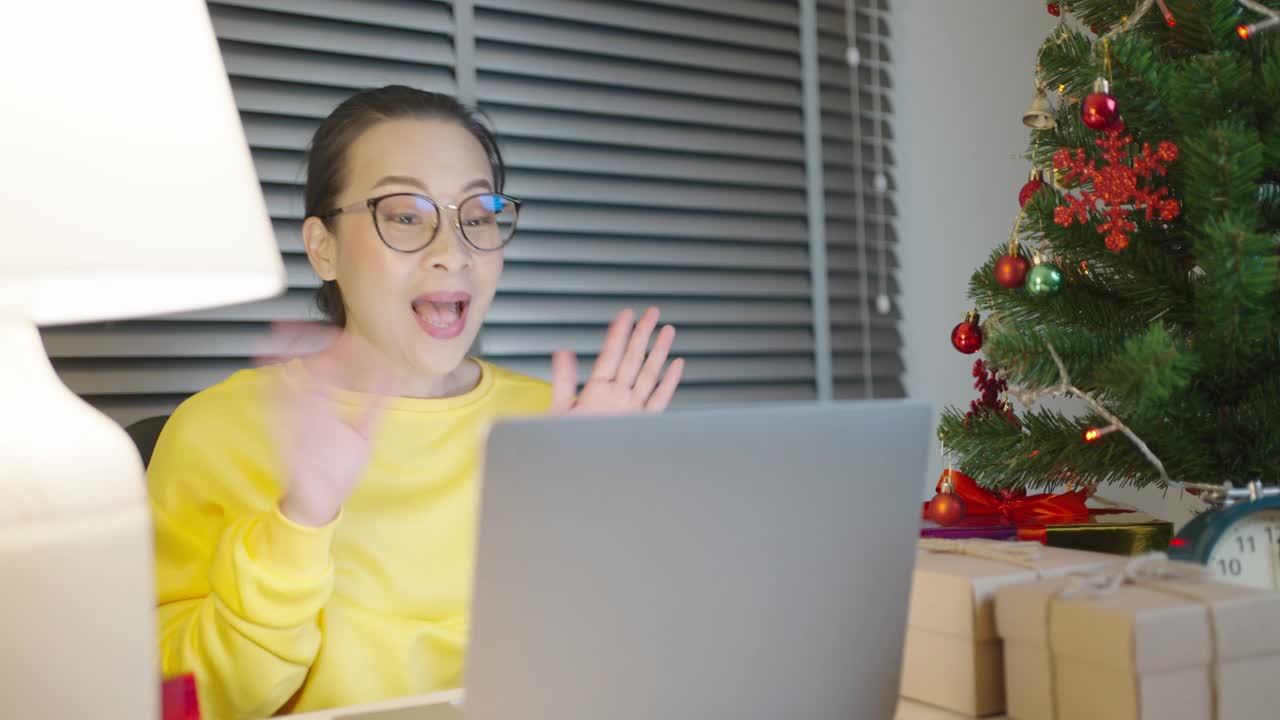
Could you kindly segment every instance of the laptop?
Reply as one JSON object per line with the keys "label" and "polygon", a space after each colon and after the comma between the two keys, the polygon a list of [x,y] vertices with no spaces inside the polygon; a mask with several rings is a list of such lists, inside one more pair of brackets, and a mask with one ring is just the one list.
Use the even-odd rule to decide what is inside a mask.
{"label": "laptop", "polygon": [[358,715],[361,720],[634,720],[803,718],[817,720],[877,719],[894,717],[908,597],[930,432],[927,406],[900,400],[675,412],[646,416],[510,420],[494,424],[485,447],[471,645],[464,701]]}

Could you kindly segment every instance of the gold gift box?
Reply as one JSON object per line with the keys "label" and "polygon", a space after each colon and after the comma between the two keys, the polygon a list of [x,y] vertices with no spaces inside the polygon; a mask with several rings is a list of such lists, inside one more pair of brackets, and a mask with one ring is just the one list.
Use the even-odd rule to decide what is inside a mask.
{"label": "gold gift box", "polygon": [[1022,526],[1018,528],[1017,539],[1038,541],[1050,546],[1109,553],[1121,555],[1136,555],[1151,551],[1166,551],[1173,536],[1172,523],[1138,512],[1107,512],[1094,512],[1085,522]]}

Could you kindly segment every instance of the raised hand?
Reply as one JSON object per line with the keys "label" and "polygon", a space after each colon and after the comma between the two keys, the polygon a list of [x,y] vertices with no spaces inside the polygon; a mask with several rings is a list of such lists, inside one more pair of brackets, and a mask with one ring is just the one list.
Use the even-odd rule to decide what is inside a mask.
{"label": "raised hand", "polygon": [[589,379],[575,398],[577,386],[577,358],[570,350],[558,350],[552,356],[552,413],[624,414],[638,412],[660,412],[668,406],[679,384],[684,368],[684,359],[677,358],[663,371],[677,332],[669,324],[661,329],[651,351],[645,352],[661,317],[658,308],[650,307],[633,327],[634,312],[628,309],[619,312],[608,328],[604,342]]}
{"label": "raised hand", "polygon": [[[299,525],[317,527],[327,524],[334,519],[362,476],[371,456],[373,435],[388,400],[384,393],[372,393],[370,405],[359,410],[339,406],[333,396],[338,376],[335,360],[322,352],[308,355],[303,361],[305,371],[292,373],[275,386],[270,397],[272,429],[284,474],[285,489],[279,504],[281,513]],[[276,329],[272,345],[286,348],[286,353],[273,353],[272,360],[288,359],[295,349],[322,347],[336,340],[340,331],[322,327],[290,326]],[[365,386],[377,388],[387,385],[384,378],[365,378]]]}

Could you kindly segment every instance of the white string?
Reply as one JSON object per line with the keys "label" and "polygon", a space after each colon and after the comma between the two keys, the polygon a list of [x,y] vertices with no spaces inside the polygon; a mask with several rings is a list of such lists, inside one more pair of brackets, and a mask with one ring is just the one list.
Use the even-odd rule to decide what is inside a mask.
{"label": "white string", "polygon": [[922,538],[918,542],[918,548],[934,553],[955,554],[988,559],[1038,571],[1037,563],[1043,547],[1039,542],[1003,541],[977,538],[967,539]]}
{"label": "white string", "polygon": [[862,370],[864,397],[870,398],[874,397],[870,324],[870,285],[868,274],[866,231],[867,200],[862,178],[862,138],[859,106],[859,82],[856,68],[860,64],[856,33],[857,27],[855,0],[845,0],[846,53],[849,89],[849,116],[850,120],[852,177],[856,199],[854,234],[855,247],[858,255],[860,294],[859,310],[860,322],[863,329],[862,356]]}
{"label": "white string", "polygon": [[1156,0],[1141,0],[1132,13],[1121,23],[1102,36],[1099,41],[1101,43],[1108,41],[1115,36],[1130,29],[1138,23],[1141,19],[1151,8]]}
{"label": "white string", "polygon": [[[1211,580],[1207,570],[1204,566],[1171,563],[1166,553],[1158,551],[1152,551],[1132,558],[1123,564],[1092,573],[1069,576],[1068,584],[1059,595],[1065,599],[1085,597],[1095,599],[1112,595],[1125,585],[1156,583],[1164,583],[1168,581],[1191,582],[1201,582]],[[1176,589],[1170,588],[1167,592],[1179,594]]]}
{"label": "white string", "polygon": [[[873,110],[874,120],[875,185],[877,204],[876,243],[878,258],[878,278],[877,309],[882,314],[887,314],[891,308],[886,304],[889,298],[887,276],[887,255],[884,236],[885,225],[888,220],[884,211],[885,205],[885,197],[888,191],[888,177],[883,160],[883,140],[881,136],[882,110],[882,88],[880,84],[881,74],[883,70],[882,55],[882,39],[879,34],[879,20],[873,18],[876,30],[871,34],[874,42],[875,66],[871,69],[874,80]],[[865,328],[865,332],[870,336],[870,328]]]}

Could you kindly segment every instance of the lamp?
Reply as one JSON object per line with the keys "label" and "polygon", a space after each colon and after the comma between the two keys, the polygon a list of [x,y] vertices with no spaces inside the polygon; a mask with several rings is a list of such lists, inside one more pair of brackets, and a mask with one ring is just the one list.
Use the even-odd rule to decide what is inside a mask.
{"label": "lamp", "polygon": [[11,718],[154,720],[159,709],[152,543],[142,464],[125,431],[70,392],[55,376],[35,326],[117,319],[190,310],[271,296],[283,289],[284,271],[209,18],[202,0],[82,0],[69,3],[18,3],[0,24],[0,62],[5,78],[0,104],[0,438],[0,715]]}

